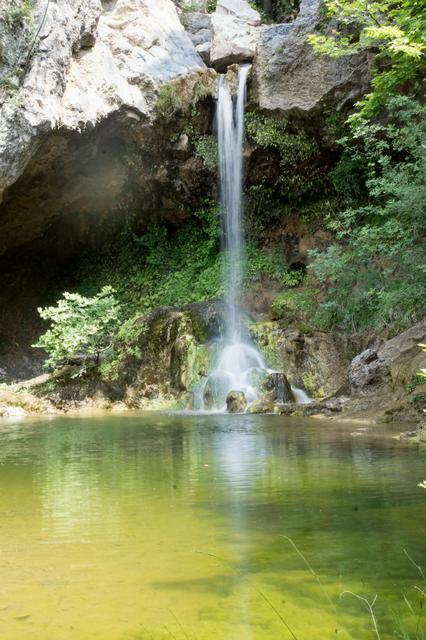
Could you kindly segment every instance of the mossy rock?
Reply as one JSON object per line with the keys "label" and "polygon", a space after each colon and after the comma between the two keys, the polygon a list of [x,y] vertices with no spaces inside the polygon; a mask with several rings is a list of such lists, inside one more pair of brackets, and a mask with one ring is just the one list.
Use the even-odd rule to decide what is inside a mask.
{"label": "mossy rock", "polygon": [[250,333],[251,337],[269,365],[279,369],[281,365],[281,349],[284,337],[283,331],[277,322],[270,321],[268,322],[264,322],[252,323],[250,326]]}
{"label": "mossy rock", "polygon": [[245,395],[243,391],[230,391],[227,395],[226,400],[226,404],[228,413],[243,413],[247,406],[247,400]]}
{"label": "mossy rock", "polygon": [[247,413],[252,414],[271,414],[275,413],[275,406],[273,402],[266,400],[262,399],[252,402],[247,408]]}

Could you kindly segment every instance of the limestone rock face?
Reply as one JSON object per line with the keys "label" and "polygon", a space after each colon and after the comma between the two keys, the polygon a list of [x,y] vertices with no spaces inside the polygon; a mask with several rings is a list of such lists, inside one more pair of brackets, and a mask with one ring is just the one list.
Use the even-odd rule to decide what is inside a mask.
{"label": "limestone rock face", "polygon": [[366,58],[360,55],[334,59],[316,56],[308,40],[308,36],[316,31],[320,25],[322,0],[302,0],[298,17],[291,23],[262,26],[253,66],[254,99],[258,102],[261,109],[308,113],[316,109],[325,99],[331,99],[339,109],[348,102],[352,102],[361,96],[363,91],[367,89],[369,76]]}
{"label": "limestone rock face", "polygon": [[261,22],[260,14],[254,9],[244,0],[218,0],[216,7],[216,15],[229,16],[239,19],[249,25],[255,26],[259,26]]}
{"label": "limestone rock face", "polygon": [[[293,387],[304,389],[308,392],[309,396],[316,398],[333,395],[345,385],[350,358],[353,354],[346,338],[343,334],[314,331],[302,324],[284,327],[278,321],[254,323],[250,329],[253,340],[259,345],[267,360],[274,367],[285,372]],[[281,401],[288,402],[290,398]],[[279,376],[283,374],[272,374]],[[273,380],[267,384],[272,384]]]}
{"label": "limestone rock face", "polygon": [[260,15],[244,0],[219,0],[215,12],[212,16],[212,43],[210,57],[212,66],[221,71],[225,70],[228,65],[236,63],[248,62],[253,59],[260,33]]}
{"label": "limestone rock face", "polygon": [[[34,16],[36,29],[40,28],[39,39],[30,58],[20,87],[11,95],[0,95],[0,194],[19,177],[47,134],[55,130],[80,130],[94,125],[111,114],[125,108],[132,111],[138,119],[149,120],[152,116],[159,88],[174,79],[204,69],[204,65],[179,20],[175,5],[169,0],[66,0],[49,3],[47,13],[45,0],[35,0]],[[18,39],[18,47],[27,52],[24,35],[17,32],[0,35]],[[11,69],[2,68],[0,76],[10,75]],[[0,31],[7,31],[7,27],[2,24]]]}
{"label": "limestone rock face", "polygon": [[211,17],[209,13],[195,12],[189,12],[182,15],[181,20],[193,43],[197,52],[206,64],[210,65],[211,37],[212,39],[211,22]]}

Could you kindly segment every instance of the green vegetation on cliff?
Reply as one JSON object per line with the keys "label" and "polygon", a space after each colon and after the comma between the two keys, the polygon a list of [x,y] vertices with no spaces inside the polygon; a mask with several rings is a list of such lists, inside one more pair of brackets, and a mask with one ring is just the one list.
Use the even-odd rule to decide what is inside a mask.
{"label": "green vegetation on cliff", "polygon": [[[425,229],[426,173],[426,107],[406,97],[397,97],[387,103],[386,121],[378,122],[360,120],[351,137],[345,141],[346,152],[335,172],[336,184],[344,199],[352,205],[327,220],[327,226],[335,235],[337,242],[324,251],[311,252],[314,259],[312,271],[322,287],[323,299],[319,309],[320,320],[329,327],[338,324],[349,328],[394,326],[398,328],[413,322],[423,312],[426,295],[426,248],[424,240]],[[354,197],[350,176],[354,166],[363,167],[362,173],[367,194],[363,197],[363,185],[359,186],[358,197]]]}
{"label": "green vegetation on cliff", "polygon": [[[191,214],[178,227],[164,223],[149,225],[143,234],[137,235],[128,228],[119,240],[105,249],[98,255],[88,255],[79,272],[79,290],[86,295],[94,295],[102,286],[109,285],[115,289],[121,304],[123,318],[136,314],[146,313],[159,306],[176,306],[216,298],[223,294],[223,271],[226,267],[226,252],[220,251],[220,211],[214,203],[209,202]],[[276,252],[263,250],[257,247],[254,242],[249,242],[247,253],[248,266],[245,285],[249,286],[252,282],[264,276],[284,282],[287,272],[286,265]]]}
{"label": "green vegetation on cliff", "polygon": [[341,326],[348,330],[356,330],[369,327],[399,329],[417,320],[423,314],[426,295],[426,248],[425,243],[426,221],[425,201],[426,193],[426,109],[422,100],[425,66],[425,44],[426,24],[424,1],[376,2],[365,3],[358,0],[326,0],[327,13],[337,21],[339,26],[329,35],[312,35],[311,40],[317,53],[339,57],[356,52],[368,50],[375,53],[372,91],[359,103],[357,112],[348,119],[348,134],[338,141],[343,151],[339,162],[331,174],[341,205],[337,211],[330,212],[325,222],[326,228],[334,234],[335,240],[325,251],[311,251],[310,286],[308,293],[317,302],[313,316],[315,322],[324,327]]}
{"label": "green vegetation on cliff", "polygon": [[423,80],[426,69],[425,58],[426,8],[424,0],[373,1],[357,0],[325,0],[326,13],[338,23],[329,35],[314,34],[309,38],[316,51],[321,54],[337,57],[368,50],[375,53],[373,75],[372,90],[359,105],[362,117],[369,117],[379,114],[390,96],[400,94],[407,86]]}
{"label": "green vegetation on cliff", "polygon": [[[220,211],[214,203],[208,201],[205,206],[193,212],[177,227],[161,223],[149,225],[142,234],[137,235],[128,227],[117,241],[96,254],[89,253],[79,267],[76,284],[77,293],[68,293],[54,306],[39,310],[42,318],[51,321],[52,326],[39,340],[36,346],[43,348],[49,353],[48,366],[54,366],[61,360],[84,354],[92,357],[113,343],[114,349],[109,353],[113,361],[128,352],[129,345],[147,329],[141,319],[154,309],[163,306],[176,307],[220,297],[223,293],[223,274],[227,267],[227,253],[220,250]],[[260,249],[252,239],[247,245],[247,267],[243,286],[247,288],[260,279],[268,279],[284,285],[295,275],[290,274],[278,251]]]}

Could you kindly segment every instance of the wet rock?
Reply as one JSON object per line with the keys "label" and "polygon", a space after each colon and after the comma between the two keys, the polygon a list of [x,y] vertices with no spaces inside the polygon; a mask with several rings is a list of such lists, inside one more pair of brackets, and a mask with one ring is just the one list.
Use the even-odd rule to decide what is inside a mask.
{"label": "wet rock", "polygon": [[351,103],[364,94],[368,86],[369,74],[367,60],[363,55],[346,56],[338,59],[316,55],[308,41],[308,36],[319,29],[324,19],[321,13],[322,0],[302,0],[299,14],[293,23],[262,26],[253,66],[254,90],[255,97],[261,109],[278,110],[289,113],[293,111],[310,112],[318,108],[325,99],[330,99],[341,109],[347,102]]}
{"label": "wet rock", "polygon": [[274,403],[268,400],[262,399],[254,402],[249,405],[247,409],[247,413],[252,414],[272,414],[276,412],[276,409]]}
{"label": "wet rock", "polygon": [[245,395],[243,391],[231,391],[227,394],[226,401],[226,405],[228,413],[243,413],[247,406],[247,400]]}
{"label": "wet rock", "polygon": [[328,397],[339,391],[346,393],[347,370],[350,362],[351,348],[347,336],[338,332],[328,333],[315,331],[306,325],[300,322],[284,328],[280,322],[261,322],[252,325],[250,329],[253,340],[260,346],[268,361],[274,368],[284,370],[293,387],[306,390],[311,397],[317,398]]}
{"label": "wet rock", "polygon": [[275,403],[276,402],[283,403],[290,402],[294,402],[295,398],[288,380],[284,373],[280,372],[273,372],[268,375],[262,386],[266,394],[266,399],[271,402]]}
{"label": "wet rock", "polygon": [[227,66],[236,63],[250,62],[254,56],[260,33],[259,25],[261,21],[259,13],[251,8],[245,0],[219,0],[215,12],[212,16],[212,43],[210,57],[212,66],[221,71],[225,71]]}
{"label": "wet rock", "polygon": [[361,391],[368,393],[369,387],[377,385],[386,385],[389,374],[389,372],[384,362],[378,355],[378,347],[374,348],[368,348],[352,359],[349,369],[349,380],[352,390],[356,393]]}
{"label": "wet rock", "polygon": [[226,405],[227,393],[229,386],[229,378],[221,375],[219,373],[211,372],[203,390],[203,405],[206,410],[221,409]]}

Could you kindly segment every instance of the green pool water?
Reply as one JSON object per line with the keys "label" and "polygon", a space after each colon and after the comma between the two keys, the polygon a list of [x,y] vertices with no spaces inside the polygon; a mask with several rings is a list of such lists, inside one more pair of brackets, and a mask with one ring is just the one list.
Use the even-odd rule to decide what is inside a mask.
{"label": "green pool water", "polygon": [[[426,449],[402,445],[384,434],[386,428],[272,416],[143,415],[0,422],[0,640],[160,640],[276,640],[377,639],[371,619],[362,602],[341,593],[347,589],[371,600],[377,594],[375,609],[381,639],[396,638],[399,624],[405,624],[415,638],[423,638],[424,625],[421,590],[426,583],[404,551],[426,571],[426,492],[415,485],[426,477]],[[313,574],[286,537],[292,539],[317,575]]]}

